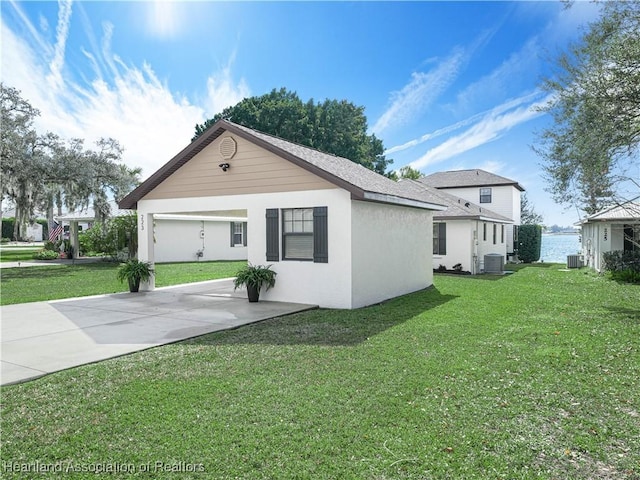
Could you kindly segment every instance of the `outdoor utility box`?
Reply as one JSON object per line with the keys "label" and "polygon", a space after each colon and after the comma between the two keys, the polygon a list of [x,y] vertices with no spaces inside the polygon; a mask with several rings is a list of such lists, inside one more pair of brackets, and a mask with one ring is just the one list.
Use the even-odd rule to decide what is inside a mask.
{"label": "outdoor utility box", "polygon": [[580,268],[584,266],[583,264],[583,260],[582,255],[575,254],[573,255],[568,255],[567,258],[567,268]]}
{"label": "outdoor utility box", "polygon": [[504,256],[499,254],[486,254],[484,257],[484,269],[485,273],[503,273],[504,269]]}

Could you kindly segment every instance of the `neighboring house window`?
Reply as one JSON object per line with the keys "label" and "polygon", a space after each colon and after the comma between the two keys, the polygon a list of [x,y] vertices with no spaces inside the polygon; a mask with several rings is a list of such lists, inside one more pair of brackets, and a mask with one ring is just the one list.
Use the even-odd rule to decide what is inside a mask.
{"label": "neighboring house window", "polygon": [[483,223],[483,241],[486,241],[487,239],[487,224],[485,223]]}
{"label": "neighboring house window", "polygon": [[236,247],[247,246],[247,222],[230,222],[230,247]]}
{"label": "neighboring house window", "polygon": [[266,209],[267,261],[279,261],[280,238],[282,242],[282,260],[291,260],[312,261],[316,263],[328,263],[328,224],[327,207],[282,209],[282,228],[280,236],[279,223],[279,209]]}
{"label": "neighboring house window", "polygon": [[433,223],[433,254],[438,255],[446,255],[446,223]]}
{"label": "neighboring house window", "polygon": [[503,225],[501,225],[501,243],[504,243],[505,239],[505,226]]}
{"label": "neighboring house window", "polygon": [[494,245],[497,244],[497,225],[495,224],[493,224],[493,243]]}
{"label": "neighboring house window", "polygon": [[480,188],[480,203],[491,203],[492,201],[492,189],[490,188]]}

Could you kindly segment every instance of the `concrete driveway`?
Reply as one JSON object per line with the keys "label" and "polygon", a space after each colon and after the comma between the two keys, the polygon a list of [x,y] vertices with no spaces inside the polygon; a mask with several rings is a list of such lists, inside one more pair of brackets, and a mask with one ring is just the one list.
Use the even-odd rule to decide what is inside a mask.
{"label": "concrete driveway", "polygon": [[278,302],[248,303],[245,290],[234,292],[231,278],[163,288],[150,292],[113,294],[81,298],[5,306],[1,307],[1,385],[22,382],[50,373],[217,331],[234,328],[267,319],[311,309],[317,306]]}

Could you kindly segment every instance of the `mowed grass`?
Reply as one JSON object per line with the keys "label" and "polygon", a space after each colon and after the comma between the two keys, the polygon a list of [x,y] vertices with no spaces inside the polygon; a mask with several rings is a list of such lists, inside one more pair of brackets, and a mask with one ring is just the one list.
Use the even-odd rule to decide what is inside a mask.
{"label": "mowed grass", "polygon": [[35,247],[31,248],[19,247],[20,248],[12,247],[0,247],[0,262],[8,262],[29,261],[33,261],[33,254],[43,249],[41,247]]}
{"label": "mowed grass", "polygon": [[[119,264],[107,262],[71,265],[59,265],[6,268],[0,272],[0,305],[31,302],[128,291],[128,284],[117,281],[116,274]],[[156,286],[158,287],[223,278],[233,277],[242,266],[246,265],[246,261],[221,261],[214,262],[172,263],[156,264],[155,269]]]}
{"label": "mowed grass", "polygon": [[[2,462],[59,464],[74,469],[127,468],[139,478],[156,478],[165,467],[183,472],[174,478],[255,479],[599,479],[636,479],[640,477],[640,287],[612,282],[584,271],[559,271],[559,265],[527,266],[514,274],[490,281],[473,277],[436,276],[434,288],[356,311],[318,310],[272,320],[54,374],[28,383],[2,388]],[[6,471],[5,478],[31,478],[37,476]],[[77,473],[72,478],[94,478],[94,473]],[[124,478],[130,475],[116,472],[111,478]]]}

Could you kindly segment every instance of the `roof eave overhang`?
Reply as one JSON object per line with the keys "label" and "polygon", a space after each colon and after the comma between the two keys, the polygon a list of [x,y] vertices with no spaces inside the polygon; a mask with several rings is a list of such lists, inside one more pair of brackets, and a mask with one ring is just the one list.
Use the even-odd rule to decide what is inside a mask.
{"label": "roof eave overhang", "polygon": [[410,199],[397,196],[366,191],[361,198],[353,196],[352,199],[397,205],[407,207],[417,208],[429,210],[442,211],[446,210],[447,206],[438,204]]}
{"label": "roof eave overhang", "polygon": [[519,183],[515,182],[508,182],[503,183],[499,183],[467,184],[453,185],[439,186],[435,186],[429,185],[434,188],[441,189],[471,188],[491,187],[508,186],[512,186],[518,190],[522,192],[527,191]]}
{"label": "roof eave overhang", "polygon": [[438,215],[434,215],[434,220],[470,220],[491,222],[505,224],[510,224],[514,223],[513,220],[505,219],[500,219],[476,215]]}
{"label": "roof eave overhang", "polygon": [[577,226],[582,225],[589,223],[628,223],[626,222],[633,223],[640,223],[640,218],[636,217],[621,217],[619,218],[589,218],[578,222],[573,225]]}

